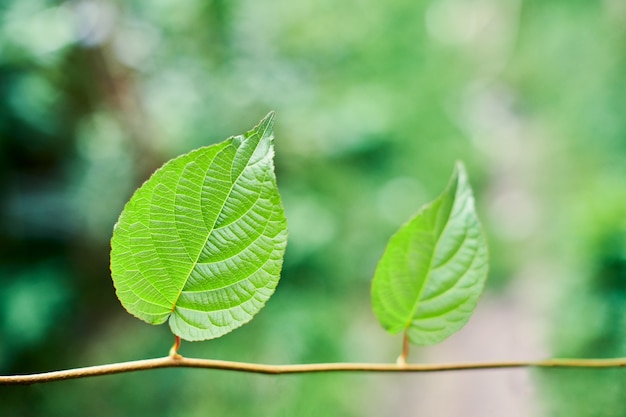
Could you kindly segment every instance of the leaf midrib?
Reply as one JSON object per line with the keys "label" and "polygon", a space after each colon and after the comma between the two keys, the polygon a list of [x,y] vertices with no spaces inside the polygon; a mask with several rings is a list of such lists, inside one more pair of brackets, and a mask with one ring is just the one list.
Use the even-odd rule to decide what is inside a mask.
{"label": "leaf midrib", "polygon": [[[182,290],[181,293],[196,293],[212,291],[216,291],[231,287],[238,284],[247,279],[255,273],[262,269],[267,263],[271,258],[271,252],[270,256],[265,260],[263,264],[257,267],[252,273],[245,277],[233,282],[223,286],[209,289],[210,290],[188,291]],[[219,260],[218,262],[222,262],[225,260],[231,259],[237,256],[249,248],[260,239],[264,236],[266,230],[270,222],[269,220],[265,225],[263,231],[248,245],[242,250],[236,254],[224,259]],[[271,212],[270,217],[274,215],[275,210],[273,207]],[[211,263],[201,263],[204,264],[213,264]]]}
{"label": "leaf midrib", "polygon": [[[421,299],[427,286],[432,274],[432,267],[437,250],[442,238],[449,226],[451,217],[457,202],[456,200],[456,196],[458,189],[458,178],[456,178],[457,183],[455,189],[455,193],[453,202],[448,214],[445,225],[436,239],[432,253],[430,257],[426,276],[421,287],[420,288],[412,308],[410,309],[410,313],[404,328],[406,332],[411,325],[414,316],[418,309],[421,302]],[[440,215],[440,210],[438,210],[437,217],[434,223],[436,225]],[[447,195],[445,193],[441,201],[443,203]]]}
{"label": "leaf midrib", "polygon": [[[203,244],[199,248],[198,254],[196,255],[196,259],[192,262],[191,267],[185,275],[184,281],[180,288],[175,300],[172,304],[170,316],[175,311],[178,301],[191,275],[191,273],[195,268],[202,253],[202,249],[204,248],[211,237],[215,229],[215,225],[223,211],[225,204],[221,204],[220,210],[215,219]],[[251,153],[249,158],[246,162],[246,166],[241,170],[236,179],[232,181],[227,195],[223,202],[225,202],[229,199],[237,182],[243,174],[248,166],[248,162],[255,152],[261,142],[266,139],[265,135],[271,123],[267,123],[262,133],[258,131],[253,134],[257,135],[261,135],[261,136],[254,149]],[[231,173],[236,157],[236,152],[239,147],[237,147],[230,167]],[[250,140],[252,137],[247,137],[240,143],[240,147],[244,145],[245,141]],[[231,140],[230,146],[234,146]],[[222,152],[229,148],[224,148],[221,152]],[[205,179],[206,177],[206,171],[205,173]]]}

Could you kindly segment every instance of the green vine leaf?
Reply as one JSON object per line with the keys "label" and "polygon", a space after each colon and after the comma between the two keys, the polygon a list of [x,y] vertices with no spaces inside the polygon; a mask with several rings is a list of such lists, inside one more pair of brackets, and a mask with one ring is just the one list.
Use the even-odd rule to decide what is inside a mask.
{"label": "green vine leaf", "polygon": [[273,113],[269,113],[253,130],[244,135],[229,138],[221,143],[196,150],[169,161],[152,175],[135,193],[125,207],[115,227],[111,243],[111,271],[118,298],[129,313],[151,324],[161,324],[168,320],[173,333],[188,341],[212,339],[221,336],[246,323],[262,308],[278,284],[287,238],[287,225],[276,183],[273,162]]}
{"label": "green vine leaf", "polygon": [[372,303],[374,312],[383,327],[392,334],[406,332],[412,344],[427,345],[438,343],[458,330],[467,322],[473,311],[484,286],[488,270],[488,254],[487,245],[475,209],[473,196],[464,167],[459,161],[445,191],[435,200],[421,208],[416,215],[391,238],[376,269],[372,285]]}

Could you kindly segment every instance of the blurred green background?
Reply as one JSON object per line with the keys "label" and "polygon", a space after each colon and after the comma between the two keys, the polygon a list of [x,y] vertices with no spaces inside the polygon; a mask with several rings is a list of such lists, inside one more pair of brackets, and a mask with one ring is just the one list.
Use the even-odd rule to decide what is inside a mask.
{"label": "blurred green background", "polygon": [[[411,361],[456,361],[542,358],[548,356],[589,357],[626,356],[626,3],[622,0],[387,0],[299,0],[199,0],[103,1],[1,0],[0,5],[0,374],[27,373],[166,355],[174,339],[166,326],[152,327],[128,315],[117,301],[108,268],[109,240],[117,216],[135,188],[168,158],[248,130],[271,110],[276,110],[276,173],[291,230],[282,279],[274,297],[251,323],[216,341],[182,344],[182,355],[270,363],[349,361],[393,362],[400,351],[400,340],[381,331],[369,306],[369,282],[387,239],[409,216],[443,189],[457,159],[466,162],[492,252],[489,285],[469,326],[437,347],[412,349]],[[272,377],[212,371],[172,369],[32,386],[0,388],[0,416],[414,416],[626,416],[626,370],[494,371],[424,375],[311,375]]]}

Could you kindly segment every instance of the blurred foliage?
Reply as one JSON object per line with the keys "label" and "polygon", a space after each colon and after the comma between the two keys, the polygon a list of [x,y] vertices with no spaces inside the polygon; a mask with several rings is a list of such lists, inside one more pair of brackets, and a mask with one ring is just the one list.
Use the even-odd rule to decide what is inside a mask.
{"label": "blurred foliage", "polygon": [[[368,297],[371,274],[389,235],[421,205],[441,191],[456,158],[466,162],[491,248],[490,292],[496,295],[524,285],[530,274],[536,291],[525,302],[545,307],[550,349],[556,356],[626,356],[626,8],[623,1],[509,0],[348,1],[222,0],[201,1],[3,0],[0,11],[0,374],[22,373],[165,355],[172,341],[168,329],[149,327],[127,315],[116,300],[108,269],[109,240],[113,224],[133,190],[168,158],[248,129],[271,109],[277,110],[277,176],[291,231],[281,285],[255,321],[221,340],[182,346],[182,355],[281,363],[319,361],[392,361],[400,345],[376,328]],[[0,389],[0,415],[122,415],[410,415],[414,395],[390,402],[395,386],[390,378],[349,375],[292,376],[283,379],[212,372],[171,370],[29,387]],[[544,372],[539,387],[549,416],[626,415],[625,371]]]}

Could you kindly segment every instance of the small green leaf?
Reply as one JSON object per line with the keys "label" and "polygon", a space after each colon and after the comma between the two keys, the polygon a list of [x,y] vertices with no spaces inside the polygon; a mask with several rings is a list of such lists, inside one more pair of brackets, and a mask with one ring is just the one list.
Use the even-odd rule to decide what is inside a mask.
{"label": "small green leaf", "polygon": [[118,298],[130,313],[151,324],[160,324],[168,320],[173,333],[186,340],[204,340],[218,337],[248,322],[264,305],[278,284],[287,238],[287,226],[276,183],[273,162],[273,112],[245,135],[230,138],[221,143],[196,150],[171,160],[153,174],[135,193],[125,207],[115,227],[112,240],[111,271]]}
{"label": "small green leaf", "polygon": [[488,256],[487,245],[474,206],[474,200],[464,167],[459,162],[446,189],[437,199],[421,208],[418,213],[391,238],[376,270],[372,285],[372,303],[374,312],[384,328],[392,334],[406,331],[411,342],[415,344],[426,345],[438,343],[458,330],[467,322],[473,311],[484,286],[488,269]]}

